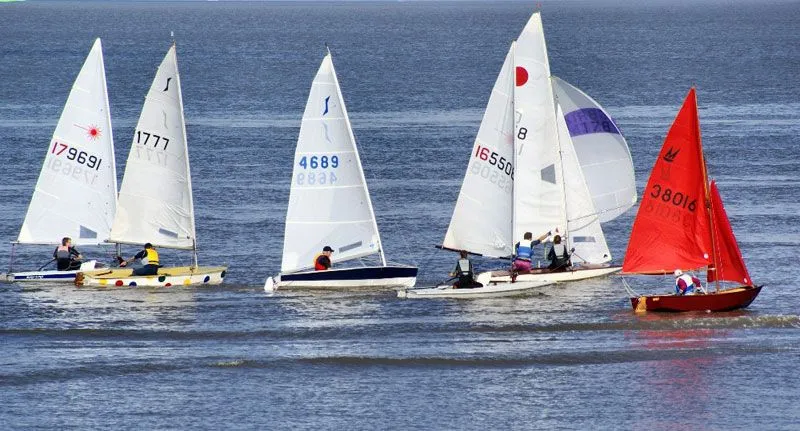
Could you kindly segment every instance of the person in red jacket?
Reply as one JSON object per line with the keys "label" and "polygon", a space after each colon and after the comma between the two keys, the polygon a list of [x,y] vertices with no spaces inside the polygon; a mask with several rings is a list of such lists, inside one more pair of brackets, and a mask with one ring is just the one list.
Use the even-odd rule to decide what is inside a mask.
{"label": "person in red jacket", "polygon": [[316,257],[314,266],[316,271],[327,270],[331,268],[332,264],[330,257],[334,250],[329,246],[325,246],[321,254]]}
{"label": "person in red jacket", "polygon": [[677,269],[673,272],[676,278],[675,285],[675,295],[690,295],[702,289],[701,281],[693,275],[689,274],[684,274],[682,270]]}

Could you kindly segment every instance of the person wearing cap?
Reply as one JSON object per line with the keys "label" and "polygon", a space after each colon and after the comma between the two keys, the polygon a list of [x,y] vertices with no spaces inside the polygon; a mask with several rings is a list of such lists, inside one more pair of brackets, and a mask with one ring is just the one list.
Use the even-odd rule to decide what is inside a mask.
{"label": "person wearing cap", "polygon": [[329,246],[325,246],[321,254],[317,255],[315,259],[314,267],[316,271],[326,270],[330,269],[332,265],[330,257],[334,250]]}
{"label": "person wearing cap", "polygon": [[696,277],[692,275],[683,273],[683,271],[677,268],[674,272],[674,276],[676,277],[675,286],[675,294],[680,296],[694,294],[696,290],[698,290],[702,288],[700,280]]}
{"label": "person wearing cap", "polygon": [[[131,260],[136,261],[141,261],[143,266],[133,269],[132,274],[136,276],[152,275],[156,275],[160,266],[159,257],[158,253],[151,243],[146,243],[143,250],[136,254]],[[128,266],[128,261],[122,260],[119,264],[121,267]]]}

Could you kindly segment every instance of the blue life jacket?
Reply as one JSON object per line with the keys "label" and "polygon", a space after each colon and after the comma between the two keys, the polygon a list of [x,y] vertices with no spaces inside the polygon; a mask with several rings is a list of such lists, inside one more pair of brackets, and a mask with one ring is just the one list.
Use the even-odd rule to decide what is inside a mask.
{"label": "blue life jacket", "polygon": [[516,259],[527,261],[531,261],[533,253],[533,241],[528,240],[524,240],[517,243],[516,255]]}

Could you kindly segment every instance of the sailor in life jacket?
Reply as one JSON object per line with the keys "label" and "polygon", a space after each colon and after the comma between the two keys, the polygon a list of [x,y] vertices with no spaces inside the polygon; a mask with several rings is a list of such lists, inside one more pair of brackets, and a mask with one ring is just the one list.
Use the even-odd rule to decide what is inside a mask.
{"label": "sailor in life jacket", "polygon": [[512,263],[512,272],[525,272],[531,270],[531,261],[532,259],[534,246],[539,244],[551,234],[551,232],[547,232],[535,240],[532,239],[532,232],[526,232],[523,237],[522,241],[516,243],[514,251],[514,259]]}
{"label": "sailor in life jacket", "polygon": [[315,271],[320,271],[327,270],[331,268],[332,264],[330,257],[334,250],[329,246],[325,246],[320,254],[316,255],[314,259],[314,267]]}
{"label": "sailor in life jacket", "polygon": [[549,269],[555,271],[565,271],[571,266],[570,255],[566,245],[563,243],[560,235],[554,235],[552,248],[549,251],[547,256],[550,261]]}
{"label": "sailor in life jacket", "polygon": [[673,272],[676,278],[675,283],[675,295],[689,295],[693,294],[697,291],[702,289],[701,281],[696,277],[692,275],[683,273],[681,269],[677,269]]}
{"label": "sailor in life jacket", "polygon": [[74,270],[80,268],[82,256],[71,244],[71,238],[67,237],[63,237],[61,243],[61,245],[57,247],[53,253],[53,257],[56,261],[57,266],[57,270],[62,271]]}
{"label": "sailor in life jacket", "polygon": [[454,269],[450,274],[451,277],[456,277],[459,279],[453,284],[453,288],[471,288],[482,287],[483,285],[474,280],[474,272],[472,264],[468,257],[468,252],[463,249],[460,253],[460,257]]}
{"label": "sailor in life jacket", "polygon": [[[151,243],[146,243],[143,250],[136,254],[131,260],[138,260],[143,264],[139,267],[132,270],[132,275],[136,276],[157,275],[160,264],[159,255],[157,251]],[[119,266],[130,266],[126,261]]]}

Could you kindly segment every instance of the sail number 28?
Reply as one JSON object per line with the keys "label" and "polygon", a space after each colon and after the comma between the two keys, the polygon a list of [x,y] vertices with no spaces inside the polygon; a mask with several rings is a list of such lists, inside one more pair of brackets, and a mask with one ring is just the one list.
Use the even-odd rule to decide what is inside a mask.
{"label": "sail number 28", "polygon": [[[333,171],[328,172],[322,171],[326,169],[335,169],[339,167],[339,158],[335,155],[329,156],[303,156],[298,163],[304,170],[296,174],[295,180],[298,185],[307,185],[311,186],[318,185],[329,185],[337,182],[337,177]],[[307,170],[311,172],[304,172]]]}
{"label": "sail number 28", "polygon": [[697,204],[697,199],[690,200],[688,196],[681,192],[674,192],[669,188],[662,187],[660,184],[654,184],[650,193],[651,198],[659,199],[664,202],[674,204],[672,205],[686,209],[692,212],[695,211]]}

